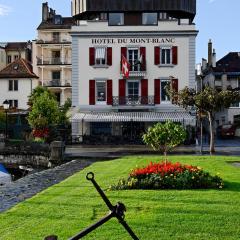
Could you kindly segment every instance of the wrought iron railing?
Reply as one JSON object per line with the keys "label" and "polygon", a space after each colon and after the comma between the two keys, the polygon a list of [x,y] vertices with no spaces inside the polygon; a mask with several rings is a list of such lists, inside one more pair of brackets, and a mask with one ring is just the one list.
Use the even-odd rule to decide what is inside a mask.
{"label": "wrought iron railing", "polygon": [[45,80],[43,81],[43,85],[47,87],[70,87],[71,85],[71,81],[69,80],[62,80],[58,79],[54,79],[52,80]]}
{"label": "wrought iron railing", "polygon": [[123,97],[113,96],[113,101],[112,105],[115,106],[123,105],[128,106],[145,105],[154,105],[154,96],[141,96],[131,97],[127,96]]}

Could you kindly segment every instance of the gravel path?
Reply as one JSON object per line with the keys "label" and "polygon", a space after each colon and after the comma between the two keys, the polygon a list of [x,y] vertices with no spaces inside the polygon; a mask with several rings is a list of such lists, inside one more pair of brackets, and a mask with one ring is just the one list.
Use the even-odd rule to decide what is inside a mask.
{"label": "gravel path", "polygon": [[28,175],[25,177],[0,187],[0,212],[6,211],[8,209],[22,201],[35,195],[48,187],[58,183],[77,172],[88,166],[92,164],[92,161],[82,160],[72,160],[72,161],[61,165],[51,169],[48,169],[43,171]]}

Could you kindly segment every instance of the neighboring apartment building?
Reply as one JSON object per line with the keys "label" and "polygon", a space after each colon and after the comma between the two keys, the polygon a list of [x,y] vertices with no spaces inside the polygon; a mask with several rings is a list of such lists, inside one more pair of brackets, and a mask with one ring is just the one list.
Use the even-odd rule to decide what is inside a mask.
{"label": "neighboring apartment building", "polygon": [[6,65],[6,54],[4,46],[3,47],[0,43],[0,70],[2,70]]}
{"label": "neighboring apartment building", "polygon": [[6,64],[8,64],[13,62],[16,60],[21,58],[31,62],[32,50],[32,44],[29,40],[28,42],[10,42],[6,43],[5,49],[6,55]]}
{"label": "neighboring apartment building", "polygon": [[[208,60],[203,60],[202,66],[204,78],[203,85],[207,84],[212,87],[220,90],[235,89],[240,89],[240,52],[230,52],[222,58],[216,62],[216,54],[214,48],[212,51],[212,44],[210,39],[208,46]],[[216,125],[217,126],[230,123],[240,124],[240,103],[236,103],[229,108],[217,113],[215,117]]]}
{"label": "neighboring apartment building", "polygon": [[32,45],[30,41],[26,42],[0,42],[0,70],[1,70],[7,66],[7,64],[14,62],[16,60],[21,58],[31,62],[32,50]]}
{"label": "neighboring apartment building", "polygon": [[37,39],[33,43],[33,62],[34,72],[39,76],[40,80],[42,86],[48,87],[51,91],[55,93],[60,104],[64,104],[65,101],[69,98],[71,98],[71,79],[72,69],[71,58],[72,54],[71,45],[71,37],[69,33],[74,22],[73,17],[62,17],[61,15],[57,15],[54,10],[48,7],[48,2],[42,4],[42,20],[41,24],[37,27],[38,34]]}
{"label": "neighboring apartment building", "polygon": [[73,26],[71,34],[72,38],[72,64],[73,68],[72,79],[72,103],[75,113],[72,118],[72,134],[81,141],[85,139],[96,140],[98,136],[104,140],[112,142],[120,139],[126,141],[140,140],[142,133],[153,123],[171,120],[182,124],[195,126],[195,118],[183,109],[173,104],[166,91],[166,85],[170,84],[173,89],[178,90],[187,86],[195,88],[195,39],[197,35],[193,21],[196,11],[196,0],[174,0],[169,5],[169,0],[160,0],[119,1],[111,0],[107,1],[95,0],[72,0],[72,15],[78,22],[78,26]]}
{"label": "neighboring apartment building", "polygon": [[32,92],[33,89],[38,86],[38,77],[33,73],[32,69],[32,65],[27,60],[20,58],[9,64],[5,68],[0,71],[0,87],[1,91],[0,98],[0,106],[6,100],[8,100],[10,104],[10,108],[21,109],[25,110],[29,108],[28,104],[28,98]]}

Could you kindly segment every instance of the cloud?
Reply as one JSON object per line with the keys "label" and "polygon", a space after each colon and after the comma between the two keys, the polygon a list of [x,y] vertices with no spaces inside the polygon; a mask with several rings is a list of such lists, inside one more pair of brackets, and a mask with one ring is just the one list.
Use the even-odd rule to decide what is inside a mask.
{"label": "cloud", "polygon": [[0,4],[0,16],[5,16],[9,14],[12,10],[9,6]]}

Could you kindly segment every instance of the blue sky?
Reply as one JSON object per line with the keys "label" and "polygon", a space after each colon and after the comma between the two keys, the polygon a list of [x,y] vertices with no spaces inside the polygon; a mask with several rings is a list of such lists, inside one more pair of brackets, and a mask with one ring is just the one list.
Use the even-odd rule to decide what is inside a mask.
{"label": "blue sky", "polygon": [[[212,39],[214,48],[216,49],[217,55],[217,59],[219,59],[225,55],[230,51],[240,51],[240,36],[238,22],[239,24],[239,18],[240,0],[197,0],[197,14],[195,19],[196,27],[199,31],[197,42],[196,61],[200,62],[202,57],[207,58],[207,43],[209,39]],[[0,0],[0,42],[9,41],[24,41],[36,39],[36,29],[41,20],[41,7],[42,3],[48,1],[36,0]],[[49,6],[57,11],[57,13],[63,16],[70,16],[71,14],[70,6],[71,0],[48,0]]]}

